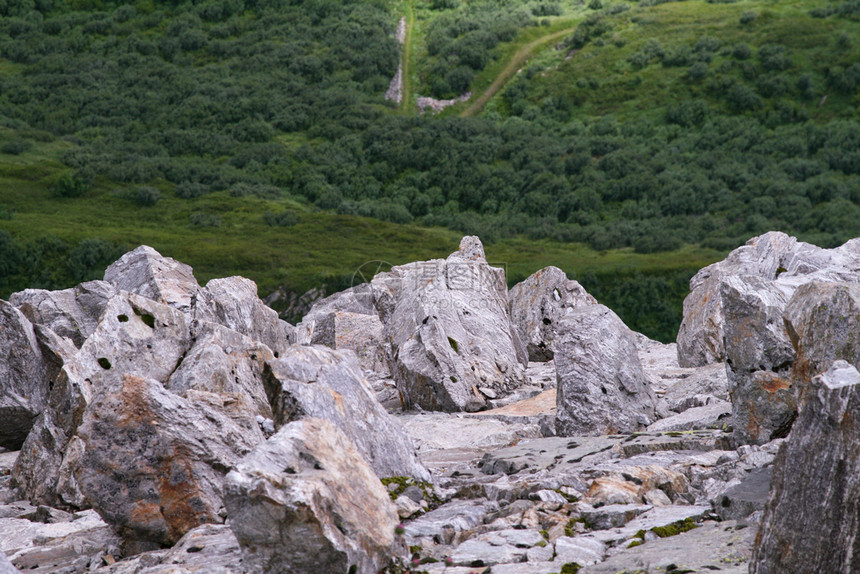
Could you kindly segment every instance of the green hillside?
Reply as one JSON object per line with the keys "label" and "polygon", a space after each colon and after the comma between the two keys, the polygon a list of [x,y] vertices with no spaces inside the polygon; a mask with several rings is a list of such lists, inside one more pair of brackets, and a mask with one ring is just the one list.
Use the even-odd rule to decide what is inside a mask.
{"label": "green hillside", "polygon": [[[776,228],[828,247],[860,234],[860,125],[857,121],[860,62],[860,3],[827,1],[641,2],[385,0],[138,0],[0,0],[0,298],[27,286],[61,288],[98,275],[122,251],[143,242],[192,265],[200,280],[237,273],[256,279],[263,295],[281,286],[299,292],[324,284],[329,291],[349,285],[354,270],[367,260],[402,262],[448,254],[464,232],[483,237],[490,259],[506,265],[512,282],[547,264],[557,264],[618,312],[632,327],[664,340],[672,340],[691,273],[757,233]],[[394,32],[400,16],[407,16],[405,102],[399,106],[382,98],[402,56]],[[468,89],[472,98],[437,115],[417,113],[417,96],[454,97]]]}

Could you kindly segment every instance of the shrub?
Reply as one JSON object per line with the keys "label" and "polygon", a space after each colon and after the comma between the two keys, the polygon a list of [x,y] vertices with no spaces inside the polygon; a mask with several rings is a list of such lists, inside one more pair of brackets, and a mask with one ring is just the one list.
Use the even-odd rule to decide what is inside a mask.
{"label": "shrub", "polygon": [[289,227],[298,224],[298,218],[295,212],[287,210],[279,213],[269,212],[265,212],[263,217],[266,224],[273,227]]}
{"label": "shrub", "polygon": [[688,73],[689,78],[693,81],[698,82],[702,80],[707,76],[708,70],[708,65],[703,62],[696,62],[689,68]]}
{"label": "shrub", "polygon": [[182,182],[176,186],[175,193],[178,197],[186,199],[191,199],[202,196],[210,191],[208,186],[204,184],[196,182]]}
{"label": "shrub", "polygon": [[0,150],[3,154],[18,155],[27,151],[32,148],[32,142],[22,139],[14,139],[6,143],[5,142]]}
{"label": "shrub", "polygon": [[220,216],[203,212],[195,212],[190,215],[189,220],[191,226],[200,228],[211,227],[221,227],[221,218]]}
{"label": "shrub", "polygon": [[740,24],[744,25],[748,24],[752,22],[756,19],[757,15],[754,11],[747,10],[742,13],[740,17]]}
{"label": "shrub", "polygon": [[160,200],[161,196],[160,191],[156,188],[149,186],[140,186],[136,191],[134,195],[134,201],[141,206],[153,206]]}
{"label": "shrub", "polygon": [[601,0],[590,0],[587,7],[593,10],[599,10],[603,8],[603,5]]}
{"label": "shrub", "polygon": [[92,179],[80,170],[75,173],[67,172],[63,173],[53,184],[52,189],[57,196],[65,198],[73,198],[82,196],[92,187]]}

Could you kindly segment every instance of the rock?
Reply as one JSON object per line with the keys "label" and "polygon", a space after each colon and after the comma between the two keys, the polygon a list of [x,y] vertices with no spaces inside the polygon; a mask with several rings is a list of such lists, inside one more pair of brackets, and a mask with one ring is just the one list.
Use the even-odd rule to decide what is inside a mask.
{"label": "rock", "polygon": [[14,481],[30,499],[41,504],[81,508],[85,500],[74,484],[74,469],[81,451],[70,445],[95,390],[91,382],[105,373],[118,373],[148,377],[164,382],[176,369],[191,343],[187,316],[170,307],[131,293],[120,292],[107,303],[98,327],[72,358],[68,359],[52,382],[53,387],[48,398],[48,407],[36,421],[24,444],[13,472]]}
{"label": "rock", "polygon": [[490,511],[490,507],[487,501],[456,500],[445,504],[421,516],[405,525],[406,536],[411,545],[414,540],[422,537],[431,538],[440,543],[450,543],[456,533],[470,530],[483,523],[484,519]]}
{"label": "rock", "polygon": [[645,492],[642,496],[645,504],[652,506],[668,506],[672,504],[671,500],[662,490],[656,489],[652,489]]}
{"label": "rock", "polygon": [[555,348],[555,360],[558,378],[556,432],[562,436],[581,434],[610,434],[620,432],[633,432],[651,423],[655,417],[655,401],[639,361],[634,335],[612,311],[601,305],[590,305],[571,310],[560,323]]}
{"label": "rock", "polygon": [[790,378],[790,372],[795,353],[783,324],[782,313],[789,298],[775,284],[756,277],[725,277],[722,284],[721,297],[725,321],[724,332],[729,386],[732,399],[732,417],[736,444],[761,444],[786,435],[796,415],[797,405]]}
{"label": "rock", "polygon": [[652,432],[681,431],[719,428],[731,425],[732,404],[728,402],[717,399],[705,406],[690,408],[680,413],[657,421],[648,426],[646,430]]}
{"label": "rock", "polygon": [[727,574],[746,574],[755,528],[732,521],[726,522],[706,522],[698,528],[669,537],[656,539],[622,550],[598,564],[587,567],[580,571],[583,574],[617,574],[621,573],[664,574],[668,572],[709,572],[714,571]]}
{"label": "rock", "polygon": [[525,470],[532,472],[551,470],[570,465],[578,465],[585,459],[611,450],[622,439],[614,439],[607,437],[553,437],[526,440],[520,441],[515,445],[493,451],[485,454],[481,463],[481,471],[485,474],[494,474],[498,473],[515,474]]}
{"label": "rock", "polygon": [[257,428],[244,428],[212,409],[194,404],[167,390],[158,381],[126,374],[121,376],[106,376],[99,382],[100,390],[88,407],[78,433],[86,448],[76,477],[81,490],[95,509],[124,538],[127,555],[173,544],[191,529],[205,523],[221,523],[224,517],[222,501],[224,475],[256,444],[264,439]]}
{"label": "rock", "polygon": [[722,361],[726,356],[723,344],[723,333],[724,319],[721,287],[726,278],[743,275],[772,280],[777,277],[783,257],[797,246],[797,240],[780,232],[771,232],[751,239],[743,246],[733,251],[722,261],[703,268],[690,281],[690,293],[684,301],[683,318],[677,338],[679,363],[683,367],[694,367]]}
{"label": "rock", "polygon": [[20,574],[20,571],[16,568],[12,564],[8,559],[4,553],[0,552],[0,574]]}
{"label": "rock", "polygon": [[580,514],[585,521],[589,529],[596,530],[600,530],[619,527],[624,525],[639,515],[651,509],[651,506],[640,504],[609,504],[596,508],[585,505],[581,506]]}
{"label": "rock", "polygon": [[798,288],[784,310],[783,317],[787,333],[796,352],[793,374],[794,379],[809,381],[813,377],[826,371],[837,360],[841,359],[858,366],[860,362],[856,334],[860,329],[860,288],[854,283],[834,283],[812,282]]}
{"label": "rock", "polygon": [[286,424],[275,435],[244,458],[228,476],[226,503],[231,517],[230,524],[241,546],[244,567],[254,572],[346,572],[355,564],[357,573],[376,573],[394,557],[406,552],[394,531],[399,519],[385,489],[344,433],[326,420],[309,418]]}
{"label": "rock", "polygon": [[6,556],[13,565],[22,571],[40,573],[75,572],[88,572],[101,564],[103,555],[112,554],[119,555],[119,539],[110,527],[102,521],[93,510],[77,513],[72,520],[55,523],[43,523],[11,518],[0,519],[0,531],[3,535],[0,539],[0,556]]}
{"label": "rock", "polygon": [[682,525],[701,520],[710,513],[711,507],[702,505],[693,506],[677,505],[655,507],[627,523],[624,527],[593,531],[581,537],[588,539],[592,538],[611,546],[617,546],[637,536],[640,532],[645,534],[646,538],[655,538],[655,529],[662,534],[666,535],[666,528],[675,525]]}
{"label": "rock", "polygon": [[642,500],[640,487],[632,482],[619,477],[609,476],[594,479],[589,488],[587,500],[592,504],[609,505],[632,506],[640,504]]}
{"label": "rock", "polygon": [[606,545],[597,540],[581,537],[572,537],[564,536],[559,538],[555,542],[555,548],[556,556],[554,560],[559,566],[569,563],[574,563],[580,566],[587,566],[601,562],[604,558],[606,551]]}
{"label": "rock", "polygon": [[257,295],[257,285],[252,281],[242,277],[230,277],[210,280],[196,295],[193,301],[193,315],[195,319],[200,319],[223,325],[267,346],[277,355],[285,351],[296,338],[294,327],[279,318],[277,312],[265,305]]}
{"label": "rock", "polygon": [[508,317],[507,292],[503,270],[490,267],[483,256],[483,248],[476,237],[464,237],[459,250],[444,260],[434,260],[393,267],[390,272],[377,275],[372,282],[374,300],[392,351],[392,372],[403,397],[405,407],[449,411],[476,411],[485,407],[487,396],[479,391],[479,387],[490,388],[498,397],[507,394],[526,382],[524,368],[527,363],[526,353]]}
{"label": "rock", "polygon": [[124,290],[167,305],[184,312],[190,312],[192,307],[192,298],[196,295],[200,288],[193,275],[192,268],[171,258],[164,257],[153,248],[146,246],[141,246],[124,255],[106,269],[104,280],[110,283],[118,290]]}
{"label": "rock", "polygon": [[266,363],[274,359],[274,355],[268,346],[223,326],[205,321],[196,321],[190,326],[194,342],[178,366],[165,383],[165,388],[194,401],[192,391],[200,391],[217,394],[223,401],[219,410],[243,424],[249,419],[253,421],[257,415],[269,420],[273,417],[263,381],[263,373]]}
{"label": "rock", "polygon": [[821,572],[852,572],[860,570],[860,558],[856,551],[857,526],[860,522],[855,502],[860,492],[860,458],[856,446],[859,438],[856,414],[860,408],[860,373],[847,362],[838,360],[826,372],[813,380],[804,405],[788,439],[779,451],[774,464],[770,493],[750,567],[750,574],[796,572],[799,564],[814,565],[814,570]]}
{"label": "rock", "polygon": [[78,349],[95,330],[100,317],[108,301],[117,293],[111,284],[104,281],[89,281],[72,288],[59,291],[50,291],[39,289],[30,289],[10,295],[10,303],[16,307],[34,324],[47,327],[59,336],[69,338]]}
{"label": "rock", "polygon": [[43,347],[32,324],[23,314],[10,303],[0,300],[0,447],[16,450],[20,449],[32,427],[36,418],[46,407],[50,381],[58,369],[57,361]]}
{"label": "rock", "polygon": [[297,419],[308,417],[320,418],[330,421],[349,437],[351,442],[380,477],[409,476],[422,481],[430,480],[430,474],[418,460],[407,432],[397,420],[387,413],[377,401],[363,378],[356,355],[350,351],[336,351],[320,346],[309,347],[292,346],[280,358],[269,363],[264,374],[267,393],[273,406],[275,425],[280,426]]}
{"label": "rock", "polygon": [[512,323],[517,328],[520,339],[526,346],[531,361],[546,361],[554,358],[552,346],[556,336],[558,323],[568,310],[581,306],[598,303],[578,282],[568,279],[565,273],[557,267],[550,266],[540,270],[512,288],[508,296]]}
{"label": "rock", "polygon": [[682,369],[671,373],[674,377],[667,387],[663,397],[671,410],[679,413],[689,408],[705,406],[716,400],[730,401],[726,368],[725,363],[713,363],[702,367]]}
{"label": "rock", "polygon": [[408,414],[398,417],[403,424],[417,449],[421,454],[439,450],[465,448],[474,449],[481,452],[509,445],[525,438],[536,438],[541,436],[539,428],[530,424],[516,424],[499,420],[494,418],[466,416],[462,414],[434,413],[430,414]]}
{"label": "rock", "polygon": [[718,497],[714,509],[715,513],[719,515],[722,520],[737,520],[745,518],[757,511],[762,511],[768,498],[771,483],[772,467],[767,467],[753,470],[738,484],[729,488]]}
{"label": "rock", "polygon": [[402,495],[396,498],[394,502],[398,516],[402,519],[407,519],[421,512],[422,508],[421,506],[410,498]]}
{"label": "rock", "polygon": [[475,566],[486,566],[501,563],[516,563],[525,561],[526,553],[525,549],[504,543],[496,545],[482,539],[470,539],[460,544],[450,556],[454,565]]}
{"label": "rock", "polygon": [[354,351],[358,356],[361,367],[366,372],[374,373],[381,377],[388,376],[389,372],[387,353],[388,348],[383,333],[383,325],[378,316],[374,315],[343,312],[334,312],[317,319],[310,343],[322,345],[335,349],[349,349]]}

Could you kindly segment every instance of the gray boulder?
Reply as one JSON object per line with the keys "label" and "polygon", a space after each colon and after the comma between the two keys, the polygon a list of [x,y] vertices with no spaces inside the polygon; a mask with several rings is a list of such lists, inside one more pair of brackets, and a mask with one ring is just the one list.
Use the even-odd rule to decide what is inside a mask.
{"label": "gray boulder", "polygon": [[556,432],[561,436],[633,432],[651,423],[655,418],[655,401],[640,362],[634,333],[610,310],[602,305],[590,305],[574,309],[560,322],[555,348],[555,361],[557,373],[557,401]]}
{"label": "gray boulder", "polygon": [[131,292],[186,312],[191,310],[193,297],[201,289],[193,275],[192,268],[171,258],[164,257],[153,248],[146,246],[141,246],[124,255],[106,269],[104,280],[112,284],[116,289]]}
{"label": "gray boulder", "polygon": [[244,567],[253,572],[278,573],[287,571],[297,573],[338,572],[375,573],[387,565],[390,559],[405,553],[403,541],[394,532],[398,521],[397,514],[384,487],[346,436],[328,421],[310,418],[290,423],[244,458],[228,476],[226,503],[231,518],[230,524],[241,546]]}
{"label": "gray boulder", "polygon": [[486,407],[487,398],[507,394],[526,382],[524,368],[527,364],[527,353],[509,319],[507,293],[503,270],[488,266],[478,237],[464,237],[460,244],[460,249],[444,260],[433,260],[394,267],[390,272],[377,275],[372,282],[374,300],[392,352],[392,372],[407,408],[419,407],[426,410],[475,411]]}
{"label": "gray boulder", "polygon": [[20,574],[20,571],[16,568],[11,563],[3,552],[0,552],[0,574]]}
{"label": "gray boulder", "polygon": [[310,344],[314,333],[316,322],[334,313],[341,312],[362,315],[378,315],[374,302],[373,292],[370,284],[364,283],[315,301],[307,313],[302,317],[302,321],[296,326],[297,332],[296,344]]}
{"label": "gray boulder", "polygon": [[335,349],[349,349],[355,352],[363,370],[381,377],[389,375],[388,356],[388,345],[383,333],[384,327],[377,315],[364,314],[336,311],[317,319],[311,339],[311,344],[322,345]]}
{"label": "gray boulder", "polygon": [[55,376],[63,361],[47,348],[45,338],[51,336],[49,331],[40,337],[29,320],[9,302],[0,300],[0,447],[15,450],[19,449],[33,426],[36,418],[46,407],[51,378]]}
{"label": "gray boulder", "polygon": [[722,520],[737,520],[745,518],[758,511],[763,510],[768,498],[772,476],[772,466],[754,469],[737,484],[725,490],[715,501],[714,507],[715,513],[719,515]]}
{"label": "gray boulder", "polygon": [[418,460],[411,441],[404,427],[377,402],[372,391],[364,379],[356,355],[350,351],[336,351],[320,346],[309,347],[293,346],[278,359],[269,363],[264,374],[267,393],[273,408],[275,426],[279,427],[295,420],[310,417],[328,420],[343,432],[380,477],[407,476],[424,481],[431,479],[429,473]]}
{"label": "gray boulder", "polygon": [[158,381],[128,374],[118,375],[105,374],[98,379],[100,390],[89,405],[77,433],[85,448],[81,463],[77,470],[77,481],[86,498],[105,520],[123,537],[127,555],[174,544],[187,532],[201,524],[223,522],[225,514],[222,507],[223,478],[239,459],[264,439],[258,430],[240,427],[232,420],[205,406],[192,403],[167,390]]}
{"label": "gray boulder", "polygon": [[568,279],[565,273],[557,267],[551,266],[540,270],[512,288],[508,294],[511,319],[527,349],[530,361],[547,361],[553,358],[552,346],[556,336],[558,323],[564,316],[567,310],[586,305],[592,305],[598,303],[578,282]]}
{"label": "gray boulder", "polygon": [[751,574],[773,574],[803,571],[802,565],[808,565],[808,572],[860,572],[860,558],[855,547],[860,519],[856,502],[860,493],[860,451],[856,448],[860,437],[860,428],[856,423],[856,413],[860,411],[860,375],[854,367],[843,361],[836,361],[826,373],[814,379],[805,404],[789,438],[780,449],[775,461],[769,501],[766,506],[749,570]]}
{"label": "gray boulder", "polygon": [[279,318],[277,312],[265,305],[257,294],[257,285],[252,281],[242,277],[230,277],[210,280],[206,286],[198,291],[193,300],[193,318],[200,320],[204,320],[220,324],[266,345],[275,353],[282,353],[296,338],[294,327]]}
{"label": "gray boulder", "polygon": [[60,336],[70,339],[78,349],[95,330],[100,317],[108,301],[117,293],[111,284],[104,281],[89,281],[72,288],[58,291],[50,291],[38,289],[29,289],[11,295],[10,302],[20,310],[32,323],[46,327]]}

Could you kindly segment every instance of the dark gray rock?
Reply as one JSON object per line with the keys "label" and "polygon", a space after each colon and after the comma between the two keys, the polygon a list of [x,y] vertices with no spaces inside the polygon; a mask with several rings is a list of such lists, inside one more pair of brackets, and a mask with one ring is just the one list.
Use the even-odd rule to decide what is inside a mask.
{"label": "dark gray rock", "polygon": [[29,289],[11,295],[10,302],[20,310],[32,323],[46,327],[60,336],[70,339],[78,349],[95,330],[100,317],[108,301],[116,294],[116,290],[111,284],[104,281],[89,281],[69,289],[58,291],[50,291],[38,289]]}
{"label": "dark gray rock", "polygon": [[253,572],[278,573],[287,571],[296,573],[347,572],[353,565],[360,574],[376,573],[392,559],[405,553],[405,547],[394,531],[399,519],[385,489],[346,436],[331,423],[320,419],[308,418],[289,424],[243,459],[228,476],[226,503],[231,517],[230,524],[241,546],[244,567]]}
{"label": "dark gray rock", "polygon": [[766,467],[751,471],[740,483],[724,491],[717,499],[714,510],[723,520],[737,520],[745,518],[757,511],[762,511],[768,499],[773,467]]}
{"label": "dark gray rock", "polygon": [[512,322],[518,331],[519,337],[525,344],[531,361],[547,361],[552,359],[554,354],[552,346],[556,336],[558,322],[562,319],[568,310],[581,306],[598,303],[578,282],[568,279],[565,273],[557,267],[550,266],[538,271],[511,289],[508,296]]}
{"label": "dark gray rock", "polygon": [[268,396],[273,407],[275,425],[280,426],[300,418],[311,417],[328,420],[345,433],[378,475],[382,477],[407,476],[424,481],[431,479],[429,473],[418,460],[411,441],[403,426],[378,403],[363,377],[356,355],[350,351],[336,351],[320,346],[309,347],[292,346],[278,359],[270,362],[265,373],[265,382]]}
{"label": "dark gray rock", "polygon": [[555,348],[555,361],[557,373],[557,407],[556,432],[562,436],[585,434],[609,434],[621,432],[633,432],[655,421],[655,400],[639,360],[635,335],[612,311],[602,305],[589,305],[569,311],[560,323]]}
{"label": "dark gray rock", "polygon": [[110,283],[118,290],[128,291],[167,305],[185,312],[191,312],[192,300],[200,288],[193,275],[192,268],[171,258],[164,257],[153,248],[146,246],[141,246],[124,255],[106,269],[104,280]]}
{"label": "dark gray rock", "polygon": [[860,493],[860,452],[857,447],[860,436],[856,413],[860,412],[860,372],[844,361],[836,361],[827,372],[813,380],[804,405],[788,440],[784,443],[775,460],[770,495],[763,516],[759,535],[750,566],[750,574],[772,574],[798,572],[801,565],[808,565],[808,572],[860,572],[860,558],[856,544],[860,519],[856,502]]}
{"label": "dark gray rock", "polygon": [[99,390],[87,408],[83,424],[76,430],[85,447],[76,475],[79,487],[93,507],[124,538],[126,553],[131,554],[173,544],[190,530],[202,524],[223,522],[224,516],[222,501],[224,475],[263,438],[258,428],[241,428],[231,419],[206,406],[194,404],[167,390],[158,381],[126,374],[119,376],[105,375],[97,382]]}
{"label": "dark gray rock", "polygon": [[426,410],[475,411],[484,408],[488,399],[508,394],[526,382],[524,371],[527,360],[525,349],[509,319],[507,293],[503,270],[488,266],[478,237],[464,237],[459,250],[444,260],[434,260],[393,267],[390,272],[377,275],[372,282],[374,300],[392,352],[392,372],[407,408],[419,407]]}

